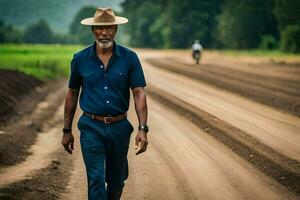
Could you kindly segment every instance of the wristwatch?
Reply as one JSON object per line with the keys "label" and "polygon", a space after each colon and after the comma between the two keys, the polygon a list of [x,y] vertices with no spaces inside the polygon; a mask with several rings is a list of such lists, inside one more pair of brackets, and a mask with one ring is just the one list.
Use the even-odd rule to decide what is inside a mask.
{"label": "wristwatch", "polygon": [[141,131],[142,130],[146,133],[148,133],[149,129],[150,128],[146,125],[139,125],[138,127],[138,131]]}
{"label": "wristwatch", "polygon": [[70,128],[63,128],[62,130],[64,134],[68,134],[72,132],[72,129]]}

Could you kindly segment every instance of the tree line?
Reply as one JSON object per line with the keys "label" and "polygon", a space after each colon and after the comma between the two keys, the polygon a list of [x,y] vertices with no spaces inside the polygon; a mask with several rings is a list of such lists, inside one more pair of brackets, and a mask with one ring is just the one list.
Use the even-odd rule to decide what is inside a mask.
{"label": "tree line", "polygon": [[69,34],[60,34],[56,33],[53,31],[45,20],[42,19],[30,25],[24,30],[20,30],[13,26],[9,24],[5,24],[4,22],[0,20],[0,43],[27,43],[32,44],[36,43],[45,44],[51,44],[55,43],[64,44],[73,44],[78,43],[78,42],[75,37]]}
{"label": "tree line", "polygon": [[[161,48],[189,48],[195,39],[199,40],[205,48],[248,49],[256,48],[267,49],[278,49],[289,52],[300,52],[300,0],[186,0],[149,0],[145,1],[135,0],[125,0],[121,5],[123,9],[121,14],[129,18],[129,23],[124,26],[120,26],[121,32],[116,36],[123,41],[125,37],[131,46],[138,47]],[[80,20],[94,15],[95,7],[84,7],[77,13],[69,27],[69,32],[65,34],[57,34],[50,28],[46,21],[42,20],[28,26],[25,30],[21,31],[12,26],[0,21],[0,43],[72,43],[89,44],[93,39],[90,28],[80,25]]]}
{"label": "tree line", "polygon": [[130,44],[137,47],[166,48],[189,48],[195,39],[199,39],[205,48],[210,48],[250,49],[254,48],[271,49],[280,49],[284,51],[296,52],[300,51],[300,0],[200,0],[196,1],[192,0],[153,0],[149,1],[131,0],[125,0],[122,4],[123,10],[123,14],[129,18],[130,22],[126,27],[130,37]]}
{"label": "tree line", "polygon": [[26,43],[33,44],[37,43],[44,44],[51,44],[55,43],[64,44],[90,44],[94,39],[90,28],[86,26],[81,25],[80,22],[82,19],[93,16],[95,11],[95,7],[89,6],[80,9],[75,16],[69,27],[68,33],[58,34],[57,31],[53,31],[45,19],[41,19],[34,23],[27,26],[24,30],[20,30],[13,26],[9,24],[5,24],[4,22],[0,20],[0,43]]}
{"label": "tree line", "polygon": [[90,44],[94,39],[90,28],[82,25],[80,23],[81,20],[88,17],[93,16],[95,11],[95,7],[88,6],[80,9],[75,16],[68,29],[68,32],[63,34],[58,32],[58,30],[52,30],[47,21],[43,19],[39,19],[34,23],[27,26],[24,30],[20,30],[9,24],[5,24],[0,18],[0,43],[26,43],[33,44],[37,43],[42,44]]}

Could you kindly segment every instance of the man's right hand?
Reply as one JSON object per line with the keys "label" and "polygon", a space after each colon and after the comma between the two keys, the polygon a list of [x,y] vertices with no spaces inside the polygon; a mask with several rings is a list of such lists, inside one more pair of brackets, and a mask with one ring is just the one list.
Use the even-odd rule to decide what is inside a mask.
{"label": "man's right hand", "polygon": [[64,133],[62,137],[62,144],[67,152],[71,154],[72,154],[72,150],[74,150],[74,138],[72,133]]}

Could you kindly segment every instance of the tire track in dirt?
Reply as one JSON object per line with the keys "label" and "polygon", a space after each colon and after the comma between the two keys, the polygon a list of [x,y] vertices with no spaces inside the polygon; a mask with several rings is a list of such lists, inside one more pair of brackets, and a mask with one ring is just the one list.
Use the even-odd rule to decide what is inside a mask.
{"label": "tire track in dirt", "polygon": [[[234,140],[239,139],[239,140],[231,142],[227,137],[223,138],[223,142],[228,144],[232,146],[237,152],[241,148],[240,155],[244,151],[243,156],[248,160],[252,160],[252,162],[256,162],[256,168],[259,164],[261,169],[265,173],[276,179],[277,181],[283,183],[287,187],[291,189],[298,194],[300,193],[298,185],[300,181],[299,177],[300,167],[299,162],[284,155],[269,147],[262,143],[258,140],[254,138],[250,135],[229,124],[229,129],[226,130],[226,126],[224,124],[217,128],[225,128],[224,132],[230,135]],[[161,70],[149,70],[153,65],[146,67],[146,71],[151,74],[150,79],[151,79],[150,83],[153,83],[156,87],[160,87],[163,89],[158,94],[170,95],[165,100],[166,105],[171,103],[169,102],[177,98],[178,99],[177,103],[179,102],[187,104],[190,106],[193,105],[193,108],[189,110],[195,115],[199,110],[195,106],[197,101],[205,100],[202,98],[192,100],[193,104],[188,104],[194,95],[187,97],[191,94],[187,91],[191,82],[180,80],[185,78],[182,75],[184,75],[187,77],[197,77],[195,70],[190,67],[180,65],[180,68],[173,60],[169,59],[168,69],[165,69],[166,65],[155,66],[163,69]],[[174,72],[181,75],[181,77],[176,77],[175,75],[165,76],[162,70],[170,71]],[[183,89],[180,88],[180,91],[174,92],[176,90],[183,84],[187,84],[185,88]],[[148,61],[151,55],[144,55],[143,57]],[[161,61],[161,59],[151,60],[156,63]],[[238,130],[237,132],[231,130],[230,126]],[[256,128],[248,127],[250,131],[254,131]],[[204,90],[205,87],[200,91],[210,93],[210,91]],[[296,142],[297,137],[297,133],[293,133]],[[191,91],[197,92],[196,87],[191,89]],[[246,148],[242,148],[237,145],[246,145]],[[204,125],[204,129],[211,131],[209,127],[205,127]],[[218,79],[217,75],[211,79],[213,80]],[[186,113],[186,109],[180,112],[182,114]],[[179,95],[181,99],[179,99],[173,94]],[[224,137],[224,134],[220,134],[220,138]],[[178,106],[174,106],[173,109],[178,109]],[[164,81],[158,81],[159,76],[161,80],[164,79]],[[240,81],[236,81],[235,84],[239,84]],[[211,124],[215,124],[213,120],[211,120]],[[185,70],[186,74],[180,72]],[[207,115],[201,116],[205,119]],[[170,63],[175,63],[171,67]],[[291,126],[295,120],[291,121]],[[257,155],[256,148],[258,148],[258,153]],[[194,118],[194,115],[188,117]],[[143,66],[147,66],[145,62]],[[169,91],[173,95],[168,94]],[[197,123],[200,123],[201,121],[198,120]],[[284,180],[290,178],[292,180]],[[248,112],[252,115],[254,113]],[[224,77],[220,77],[221,80]],[[182,95],[185,98],[181,98]],[[240,101],[239,104],[243,104]],[[186,108],[186,105],[182,107]],[[292,128],[294,129],[298,126],[297,126]],[[282,176],[278,175],[281,173]],[[288,178],[285,177],[287,174]],[[204,83],[200,81],[199,83]],[[273,118],[276,120],[276,117]],[[162,59],[163,61],[166,59]],[[237,134],[242,133],[244,134]]]}
{"label": "tire track in dirt", "polygon": [[[149,135],[149,144],[147,152],[136,157],[132,156],[129,157],[131,169],[129,178],[124,193],[124,199],[128,200],[147,199],[151,200],[164,199],[174,200],[185,199],[205,199],[216,200],[221,198],[230,200],[249,199],[298,199],[293,195],[289,196],[283,187],[264,175],[254,168],[246,161],[237,155],[224,145],[205,133],[188,119],[178,113],[174,108],[170,108],[162,104],[161,100],[153,99],[151,94],[148,99],[150,111],[149,116],[149,124],[151,128]],[[192,197],[184,196],[183,197],[170,193],[169,174],[170,172],[175,175],[176,181],[171,178],[171,183],[175,183],[179,186],[170,185],[176,192],[185,191],[194,195]],[[166,167],[173,169],[165,171]],[[147,91],[151,90],[151,85],[149,86]],[[182,188],[183,183],[186,189]],[[157,150],[158,152],[153,155]]]}
{"label": "tire track in dirt", "polygon": [[[225,67],[217,66],[209,63],[201,64],[201,67],[193,65],[189,63],[184,63],[186,62],[176,60],[177,63],[180,64],[180,68],[185,67],[186,69],[190,68],[191,71],[198,73],[196,74],[206,73],[221,77],[224,76],[228,79],[233,79],[250,84],[254,84],[268,89],[278,91],[293,96],[300,96],[300,79],[295,79],[294,80],[293,76],[288,77],[288,74],[286,74],[282,77],[274,77],[270,76],[266,73],[267,74],[259,73],[261,74],[256,73],[252,73],[249,71],[246,72],[242,70]],[[161,61],[165,63],[165,59],[159,61]],[[300,69],[298,73],[300,78]],[[296,75],[296,73],[292,75]]]}
{"label": "tire track in dirt", "polygon": [[282,110],[287,111],[300,117],[300,81],[283,79],[285,78],[271,77],[251,74],[223,67],[222,69],[209,65],[201,65],[197,68],[188,64],[178,63],[174,62],[173,59],[149,59],[146,60],[153,65],[162,69],[174,72],[175,73],[183,75],[199,80],[203,81],[223,89],[240,94],[241,95],[262,103],[273,106]]}
{"label": "tire track in dirt", "polygon": [[[66,90],[65,85],[65,80],[56,80],[58,81],[46,83],[41,89],[41,93],[37,96],[27,96],[18,106],[21,116],[15,117],[12,122],[9,122],[7,127],[4,127],[5,132],[0,137],[13,138],[12,140],[1,140],[1,147],[6,147],[0,152],[12,157],[13,162],[9,162],[9,165],[4,165],[0,170],[0,199],[36,200],[45,199],[57,199],[59,195],[65,188],[72,166],[71,158],[63,149],[60,143],[61,139],[61,127],[63,127],[63,108],[62,101],[65,95]],[[48,93],[38,104],[34,102],[39,100],[41,95],[48,91]],[[37,127],[33,132],[31,128]],[[28,110],[30,107],[32,110]]]}
{"label": "tire track in dirt", "polygon": [[[220,70],[224,68],[243,72],[249,74],[256,75],[260,75],[277,78],[290,80],[299,81],[300,73],[299,67],[300,65],[300,57],[292,59],[293,58],[278,57],[277,61],[274,60],[274,58],[258,56],[233,56],[225,55],[221,53],[209,51],[205,51],[203,57],[201,64],[207,65],[214,66],[214,68],[219,68]],[[170,55],[174,61],[190,65],[194,62],[190,54],[185,54],[188,52],[182,52],[180,56]]]}
{"label": "tire track in dirt", "polygon": [[18,164],[12,166],[6,167],[0,169],[0,186],[6,185],[11,183],[20,181],[29,177],[33,176],[34,172],[37,170],[44,168],[50,164],[52,160],[56,158],[49,155],[61,148],[59,137],[58,139],[57,134],[59,130],[57,126],[51,127],[50,124],[53,125],[57,124],[57,121],[61,120],[61,115],[63,112],[63,106],[60,106],[57,110],[53,118],[50,123],[46,124],[47,125],[42,128],[46,131],[38,134],[37,139],[35,144],[31,146],[29,150],[30,154],[26,159],[26,160]]}
{"label": "tire track in dirt", "polygon": [[152,86],[147,90],[151,97],[152,97],[164,105],[191,120],[199,127],[225,145],[254,165],[254,166],[267,175],[273,178],[279,183],[285,186],[299,195],[300,193],[300,163],[285,156],[277,152],[256,140],[250,136],[233,126],[200,109],[189,104],[172,95]]}
{"label": "tire track in dirt", "polygon": [[50,120],[43,124],[43,132],[39,133],[36,142],[29,150],[31,154],[27,157],[25,161],[15,165],[3,168],[0,171],[0,199],[12,199],[25,200],[29,199],[33,200],[48,199],[57,199],[60,193],[65,190],[71,172],[73,168],[72,157],[66,153],[60,143],[61,139],[61,128],[63,125],[63,106],[62,103],[56,111],[55,115]]}
{"label": "tire track in dirt", "polygon": [[[177,200],[186,199],[193,200],[197,199],[197,198],[193,191],[189,186],[187,182],[186,177],[182,171],[177,164],[167,153],[161,146],[157,145],[158,143],[155,139],[151,139],[151,153],[147,153],[141,156],[143,158],[139,158],[134,155],[134,150],[132,149],[129,156],[129,178],[126,182],[124,193],[122,196],[122,200],[131,200],[150,199],[154,200],[159,199],[172,199]],[[131,146],[133,146],[134,142],[132,139]]]}
{"label": "tire track in dirt", "polygon": [[203,82],[198,82],[185,76],[172,73],[152,66],[144,62],[145,70],[148,75],[147,80],[152,85],[163,90],[163,91],[179,98],[183,101],[208,112],[222,120],[238,128],[252,137],[256,139],[286,156],[295,160],[300,161],[300,150],[299,146],[300,140],[299,130],[300,126],[300,119],[296,117],[276,110],[268,106],[255,102],[243,97],[213,87]]}

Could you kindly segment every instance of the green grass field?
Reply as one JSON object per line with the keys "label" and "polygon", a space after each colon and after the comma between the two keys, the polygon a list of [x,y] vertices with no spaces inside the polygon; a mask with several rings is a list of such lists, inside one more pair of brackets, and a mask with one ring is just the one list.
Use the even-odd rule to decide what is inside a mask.
{"label": "green grass field", "polygon": [[6,44],[4,45],[0,45],[0,69],[4,69],[17,70],[45,81],[48,80],[66,76],[69,74],[70,66],[70,62],[72,58],[74,53],[83,48],[83,46],[59,45],[18,45]]}

